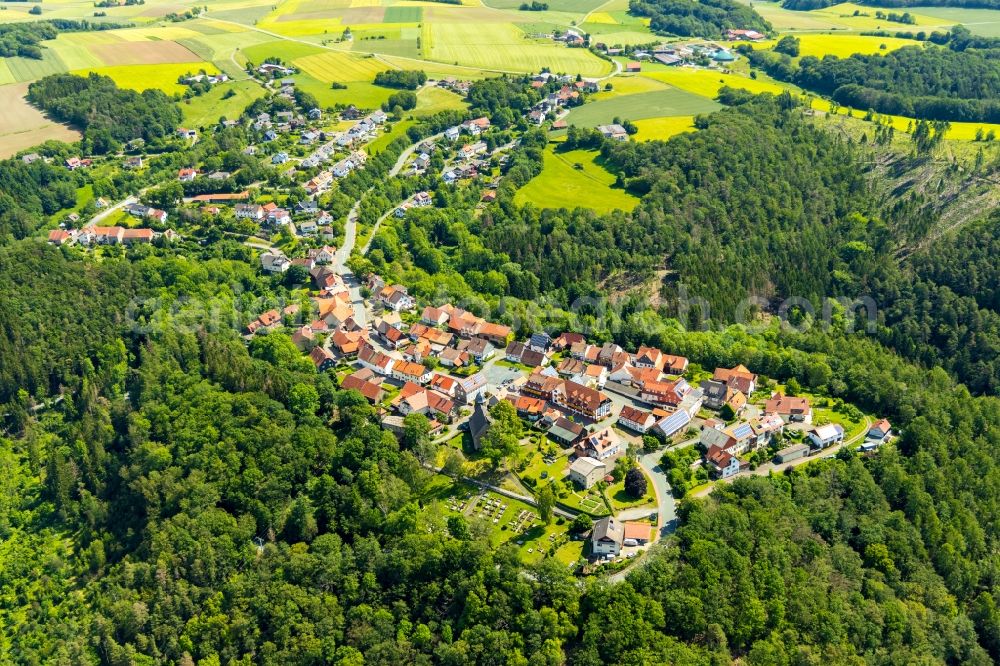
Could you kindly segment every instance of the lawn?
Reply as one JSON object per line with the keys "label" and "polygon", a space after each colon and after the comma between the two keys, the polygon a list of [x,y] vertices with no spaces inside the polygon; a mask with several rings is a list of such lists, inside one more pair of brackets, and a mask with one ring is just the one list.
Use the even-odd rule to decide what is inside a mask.
{"label": "lawn", "polygon": [[[216,123],[222,115],[229,119],[238,118],[246,107],[258,98],[264,95],[264,89],[259,85],[251,81],[236,81],[229,83],[215,86],[208,92],[202,95],[185,100],[180,103],[186,125],[195,128],[201,128]],[[227,97],[231,92],[232,96]]]}
{"label": "lawn", "polygon": [[602,516],[609,515],[608,507],[596,486],[585,491],[574,484],[567,481],[567,485],[563,485],[556,493],[557,500],[561,503],[572,509],[585,512],[593,516]]}
{"label": "lawn", "polygon": [[722,108],[716,102],[677,88],[621,96],[585,104],[572,110],[567,118],[567,122],[578,126],[593,127],[603,124],[611,123],[615,117],[634,121],[639,119],[669,116],[689,116],[701,113],[709,113]]}
{"label": "lawn", "polygon": [[[850,439],[859,435],[865,431],[865,423],[863,419],[859,420],[853,419],[847,415],[830,408],[814,406],[813,424],[820,425],[831,423],[839,424],[843,427],[845,434],[845,439]],[[820,401],[813,399],[814,405]]]}
{"label": "lawn", "polygon": [[626,493],[624,486],[624,480],[610,485],[605,491],[605,495],[609,500],[613,509],[616,513],[623,510],[656,506],[656,499],[652,481],[644,470],[643,472],[647,480],[647,489],[646,493],[642,498],[634,499]]}
{"label": "lawn", "polygon": [[178,78],[187,73],[197,72],[202,69],[208,73],[218,73],[217,67],[207,62],[196,62],[192,63],[176,63],[172,64],[112,66],[72,71],[72,73],[84,76],[90,73],[95,73],[110,77],[121,87],[140,91],[147,89],[158,89],[170,94],[183,92],[187,87],[177,82]]}
{"label": "lawn", "polygon": [[627,95],[665,90],[667,85],[644,75],[625,74],[616,76],[608,81],[613,88],[609,91],[604,91],[602,86],[601,92],[591,94],[588,98],[589,103]]}
{"label": "lawn", "polygon": [[550,442],[540,433],[533,433],[533,437],[542,437],[542,447],[547,453],[542,452],[534,440],[523,446],[526,450],[525,459],[526,466],[518,475],[523,479],[531,479],[542,484],[549,479],[560,480],[568,474],[568,450],[564,450],[558,445]]}
{"label": "lawn", "polygon": [[365,150],[370,155],[376,155],[384,150],[396,139],[400,137],[405,136],[408,129],[415,124],[415,121],[409,120],[403,120],[392,124],[388,131],[381,134],[374,140],[365,146]]}
{"label": "lawn", "polygon": [[599,212],[606,212],[617,209],[630,211],[638,204],[639,199],[621,189],[612,188],[617,178],[602,166],[599,153],[581,150],[566,152],[555,152],[555,145],[550,145],[545,151],[543,171],[517,192],[515,201],[520,204],[531,203],[541,208],[591,208]]}

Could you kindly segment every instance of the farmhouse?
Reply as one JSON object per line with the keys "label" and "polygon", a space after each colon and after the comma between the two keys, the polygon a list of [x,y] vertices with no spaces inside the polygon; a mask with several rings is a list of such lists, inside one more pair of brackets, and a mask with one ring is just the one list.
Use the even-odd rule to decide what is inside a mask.
{"label": "farmhouse", "polygon": [[411,382],[422,385],[428,383],[431,378],[431,371],[421,364],[405,361],[395,361],[392,367],[392,377],[400,381],[407,382]]}
{"label": "farmhouse", "polygon": [[553,390],[551,400],[555,404],[575,413],[597,420],[607,417],[610,413],[612,404],[610,399],[598,390],[570,381],[565,381]]}
{"label": "farmhouse", "polygon": [[290,260],[283,254],[279,251],[275,250],[261,254],[260,259],[262,268],[265,272],[276,273],[285,273],[291,265]]}
{"label": "farmhouse", "polygon": [[394,364],[394,359],[367,344],[362,344],[359,349],[358,354],[358,359],[362,366],[369,369],[378,374],[385,376],[390,375]]}
{"label": "farmhouse", "polygon": [[326,349],[320,346],[316,346],[310,353],[310,358],[314,363],[318,371],[322,372],[327,370],[335,365],[335,360],[332,354]]}
{"label": "farmhouse", "polygon": [[628,138],[628,133],[622,125],[616,124],[610,125],[602,125],[597,128],[605,138],[617,141],[626,141]]}
{"label": "farmhouse", "polygon": [[866,436],[868,440],[876,440],[882,442],[889,438],[892,434],[891,423],[886,419],[882,419],[871,426]]}
{"label": "farmhouse", "polygon": [[558,417],[547,431],[547,435],[558,443],[564,446],[573,446],[585,434],[586,430],[582,425],[574,422],[564,417]]}
{"label": "farmhouse", "polygon": [[744,365],[738,365],[731,369],[717,368],[713,375],[713,380],[720,382],[730,387],[740,391],[746,396],[750,396],[756,389],[757,375],[753,374]]}
{"label": "farmhouse", "polygon": [[686,427],[691,421],[691,414],[684,410],[679,410],[660,419],[653,428],[653,431],[666,439],[669,439]]}
{"label": "farmhouse", "polygon": [[607,472],[607,466],[602,462],[593,458],[587,457],[582,457],[577,459],[569,466],[569,478],[584,489],[589,489],[603,478]]}

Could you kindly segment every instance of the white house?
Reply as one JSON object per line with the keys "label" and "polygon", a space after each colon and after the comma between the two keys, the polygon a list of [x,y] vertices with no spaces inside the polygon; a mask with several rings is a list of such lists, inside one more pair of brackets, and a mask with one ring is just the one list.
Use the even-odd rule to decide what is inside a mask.
{"label": "white house", "polygon": [[283,254],[279,252],[265,252],[260,258],[262,268],[265,272],[280,273],[287,271],[291,264],[290,260]]}
{"label": "white house", "polygon": [[585,489],[589,489],[603,478],[607,473],[607,466],[602,462],[593,458],[587,457],[582,457],[575,460],[569,469],[569,478],[580,486]]}
{"label": "white house", "polygon": [[596,556],[617,556],[621,551],[624,539],[624,528],[615,518],[608,517],[597,521],[594,525],[591,536],[591,543],[592,553]]}
{"label": "white house", "polygon": [[844,439],[844,428],[838,424],[827,424],[821,426],[815,427],[808,435],[814,449],[824,449],[842,443]]}

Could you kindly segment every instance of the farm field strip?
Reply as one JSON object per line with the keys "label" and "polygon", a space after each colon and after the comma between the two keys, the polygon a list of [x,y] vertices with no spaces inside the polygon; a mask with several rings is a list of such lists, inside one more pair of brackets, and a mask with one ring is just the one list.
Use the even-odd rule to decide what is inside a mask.
{"label": "farm field strip", "polygon": [[385,65],[374,58],[366,58],[346,52],[328,51],[299,58],[291,61],[304,72],[322,81],[329,82],[371,82],[376,74],[387,69]]}
{"label": "farm field strip", "polygon": [[0,158],[10,157],[18,152],[49,140],[57,140],[69,142],[79,140],[81,134],[68,126],[53,122],[26,101],[25,96],[28,86],[26,82],[0,86],[0,102],[4,107],[3,121],[0,125]]}
{"label": "farm field strip", "polygon": [[723,108],[719,104],[711,100],[677,88],[671,88],[665,90],[621,96],[586,104],[571,111],[567,119],[568,124],[587,127],[611,123],[615,117],[631,120],[668,116],[689,116],[701,113],[707,113]]}
{"label": "farm field strip", "polygon": [[553,72],[579,73],[589,76],[603,75],[610,71],[610,64],[582,49],[571,49],[552,43],[542,43],[527,39],[524,33],[512,24],[425,23],[425,34],[429,33],[430,39],[423,44],[425,57],[435,60],[504,71],[536,72],[547,66]]}
{"label": "farm field strip", "polygon": [[112,66],[71,71],[72,74],[86,75],[92,72],[112,78],[121,87],[140,91],[146,89],[159,89],[169,94],[182,93],[187,87],[177,82],[178,78],[187,73],[193,73],[203,69],[208,73],[218,73],[218,69],[211,63],[202,61],[190,63],[167,63],[152,65],[134,65]]}

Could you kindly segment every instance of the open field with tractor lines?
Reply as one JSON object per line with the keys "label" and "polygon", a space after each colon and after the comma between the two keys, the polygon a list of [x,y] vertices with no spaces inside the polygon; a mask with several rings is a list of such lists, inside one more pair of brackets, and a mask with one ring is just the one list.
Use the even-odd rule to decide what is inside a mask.
{"label": "open field with tractor lines", "polygon": [[24,98],[28,87],[28,83],[15,83],[0,86],[0,103],[3,107],[3,121],[0,125],[0,158],[4,158],[48,140],[56,140],[70,142],[80,139],[80,133],[73,129],[50,120],[37,109],[29,104]]}

